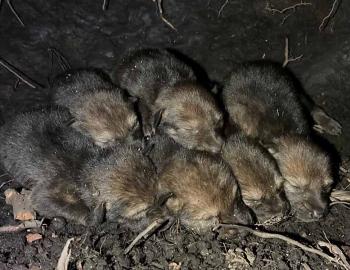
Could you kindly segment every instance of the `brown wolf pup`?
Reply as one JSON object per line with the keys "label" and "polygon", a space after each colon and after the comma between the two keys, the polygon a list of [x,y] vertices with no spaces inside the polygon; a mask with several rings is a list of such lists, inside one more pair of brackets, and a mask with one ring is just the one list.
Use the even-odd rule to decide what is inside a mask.
{"label": "brown wolf pup", "polygon": [[248,207],[243,203],[236,180],[230,169],[220,157],[214,157],[207,153],[189,150],[183,148],[175,153],[167,160],[159,173],[159,188],[162,193],[173,192],[173,197],[169,198],[165,204],[171,214],[179,219],[182,224],[195,231],[201,233],[208,231],[219,223],[230,223],[251,224],[253,221],[252,215]]}
{"label": "brown wolf pup", "polygon": [[220,131],[223,126],[223,118],[222,113],[218,107],[212,94],[201,86],[197,81],[193,71],[190,67],[166,50],[150,49],[135,51],[126,56],[114,74],[115,82],[125,89],[133,96],[139,98],[139,110],[141,115],[144,134],[146,136],[154,135],[157,126],[163,132],[185,147],[191,149],[202,150],[216,153],[220,150],[223,140]]}
{"label": "brown wolf pup", "polygon": [[91,69],[79,69],[65,72],[57,77],[54,81],[52,89],[53,95],[53,101],[57,104],[68,108],[73,116],[74,120],[72,126],[85,135],[93,140],[95,144],[101,147],[110,147],[119,142],[132,139],[132,135],[138,127],[138,120],[132,102],[127,98],[126,93],[113,84],[106,75],[97,70]]}
{"label": "brown wolf pup", "polygon": [[[244,64],[239,68],[232,72],[223,90],[223,100],[232,125],[237,127],[248,136],[258,139],[263,145],[270,147],[276,159],[282,175],[286,180],[284,184],[286,194],[297,217],[305,221],[318,219],[323,216],[327,209],[329,191],[328,187],[332,180],[330,169],[330,162],[326,154],[311,142],[308,138],[310,134],[310,127],[293,81],[285,71],[270,63],[257,62]],[[291,195],[291,185],[297,188],[295,192],[297,196]]]}
{"label": "brown wolf pup", "polygon": [[289,203],[286,201],[283,189],[283,178],[280,173],[276,162],[266,150],[256,143],[240,134],[236,134],[227,139],[222,149],[222,157],[230,166],[238,182],[242,194],[242,198],[246,205],[250,207],[256,215],[259,222],[262,223],[273,219],[278,220],[282,220],[283,216],[288,213],[289,207]]}

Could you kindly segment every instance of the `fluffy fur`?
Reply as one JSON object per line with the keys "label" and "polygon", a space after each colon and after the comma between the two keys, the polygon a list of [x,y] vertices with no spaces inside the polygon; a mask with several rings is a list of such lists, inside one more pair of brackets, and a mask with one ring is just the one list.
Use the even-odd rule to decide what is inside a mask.
{"label": "fluffy fur", "polygon": [[287,197],[296,213],[296,216],[303,221],[310,221],[321,218],[327,211],[330,191],[333,183],[329,158],[321,149],[307,138],[299,136],[284,136],[275,140],[276,143],[272,150],[282,174],[285,179],[284,187]]}
{"label": "fluffy fur", "polygon": [[285,198],[283,190],[283,179],[279,172],[276,162],[262,147],[245,137],[237,134],[229,138],[225,143],[222,149],[222,157],[230,166],[237,180],[241,190],[243,200],[255,213],[259,222],[263,222],[271,218],[282,218],[288,211],[289,205]]}
{"label": "fluffy fur", "polygon": [[327,197],[330,193],[324,192],[324,187],[328,186],[332,180],[330,172],[330,162],[326,154],[322,151],[309,140],[310,128],[295,86],[291,77],[279,67],[272,64],[260,62],[244,64],[232,72],[223,90],[223,98],[231,123],[235,125],[247,135],[257,139],[266,146],[274,145],[272,150],[276,152],[275,156],[282,175],[286,180],[284,184],[285,191],[293,209],[300,220],[309,221],[322,217],[327,209]]}
{"label": "fluffy fur", "polygon": [[269,142],[273,138],[280,136],[287,133],[300,134],[307,134],[309,131],[309,126],[301,104],[297,95],[297,91],[294,86],[292,79],[279,68],[272,64],[260,62],[243,64],[236,68],[230,75],[225,84],[222,95],[226,110],[229,114],[230,121],[240,129],[247,135],[258,139],[264,142]]}
{"label": "fluffy fur", "polygon": [[57,104],[68,108],[72,114],[75,120],[72,126],[85,135],[92,138],[97,145],[101,147],[109,147],[114,145],[118,142],[130,139],[133,133],[138,127],[138,120],[132,102],[126,97],[126,93],[111,83],[105,74],[92,69],[69,71],[57,77],[54,82],[52,89],[53,97],[53,101]]}
{"label": "fluffy fur", "polygon": [[230,169],[220,158],[201,152],[182,149],[175,153],[166,163],[160,172],[159,187],[162,193],[171,192],[175,195],[167,200],[166,205],[170,213],[178,217],[181,223],[193,230],[197,232],[206,232],[220,222],[227,223],[233,223],[252,224],[252,216],[247,206],[242,202],[239,189],[236,181]]}
{"label": "fluffy fur", "polygon": [[[21,114],[10,120],[0,128],[0,159],[5,169],[23,186],[29,188],[39,180],[50,178],[52,174],[56,174],[59,169],[64,167],[65,162],[70,163],[72,167],[78,167],[81,160],[94,153],[95,149],[91,141],[69,126],[72,117],[68,111],[52,109],[48,111],[44,110],[30,113]],[[69,150],[69,155],[63,154]]]}
{"label": "fluffy fur", "polygon": [[124,89],[128,90],[131,95],[139,99],[139,108],[143,124],[143,130],[146,136],[154,134],[157,127],[186,148],[216,152],[220,150],[223,141],[219,131],[223,125],[222,114],[217,105],[213,96],[197,82],[194,73],[192,69],[166,50],[149,49],[151,50],[140,50],[131,53],[123,59],[121,64],[117,69],[114,77],[116,81]]}

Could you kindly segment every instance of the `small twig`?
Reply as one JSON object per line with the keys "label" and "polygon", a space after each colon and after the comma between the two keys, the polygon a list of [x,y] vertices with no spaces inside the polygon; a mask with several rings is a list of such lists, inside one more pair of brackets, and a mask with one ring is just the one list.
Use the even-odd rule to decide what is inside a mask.
{"label": "small twig", "polygon": [[287,66],[289,57],[289,40],[286,36],[285,39],[285,44],[284,57],[284,61],[282,65],[282,67],[283,67]]}
{"label": "small twig", "polygon": [[102,10],[105,11],[106,11],[108,7],[109,3],[109,0],[105,0],[103,1]]}
{"label": "small twig", "polygon": [[339,247],[335,245],[331,244],[326,235],[325,235],[327,242],[321,241],[318,242],[318,246],[322,248],[322,247],[326,247],[329,251],[332,254],[336,257],[340,259],[340,262],[344,264],[343,267],[346,269],[350,269],[350,265],[348,262],[346,257]]}
{"label": "small twig", "polygon": [[165,23],[171,28],[175,31],[177,32],[177,30],[173,24],[171,23],[164,17],[163,12],[162,4],[162,0],[153,0],[153,2],[156,2],[158,10],[159,11],[160,17],[163,21]]}
{"label": "small twig", "polygon": [[32,88],[37,88],[38,83],[35,83],[35,82],[20,71],[18,69],[11,65],[6,61],[2,58],[0,56],[0,65],[7,69],[7,70],[13,74],[22,81],[26,84]]}
{"label": "small twig", "polygon": [[11,11],[15,16],[16,18],[23,27],[25,27],[25,26],[23,22],[18,14],[12,5],[11,0],[7,0],[7,4],[9,7]]}
{"label": "small twig", "polygon": [[338,190],[336,189],[332,191],[330,197],[331,201],[341,201],[350,202],[350,191],[342,190]]}
{"label": "small twig", "polygon": [[226,6],[228,4],[229,0],[226,0],[221,7],[218,12],[218,17],[220,17],[223,10]]}
{"label": "small twig", "polygon": [[63,55],[61,52],[56,49],[52,47],[50,47],[49,46],[48,51],[52,53],[51,54],[52,62],[53,62],[54,55],[57,59],[59,64],[63,71],[67,71],[67,70],[71,69],[71,66],[67,60]]}
{"label": "small twig", "polygon": [[40,228],[43,222],[43,220],[40,221],[36,220],[33,220],[29,221],[25,221],[20,224],[16,225],[11,225],[1,226],[0,229],[0,233],[11,233],[18,232],[22,231],[26,229],[36,228]]}
{"label": "small twig", "polygon": [[350,205],[350,202],[340,201],[333,201],[335,202],[331,202],[330,205],[331,206],[339,204],[346,205]]}
{"label": "small twig", "polygon": [[[0,190],[2,188],[7,184],[11,183],[13,180],[11,180],[13,179],[9,180],[5,182],[3,182],[0,186]],[[0,177],[1,177],[1,176],[0,175]]]}
{"label": "small twig", "polygon": [[100,246],[99,250],[99,254],[102,254],[102,248],[107,238],[108,237],[104,237],[104,238]]}
{"label": "small twig", "polygon": [[306,263],[302,263],[302,265],[304,269],[305,270],[312,270],[308,264]]}
{"label": "small twig", "polygon": [[341,172],[345,174],[349,172],[349,169],[346,169],[344,166],[340,166],[339,169]]}
{"label": "small twig", "polygon": [[286,12],[290,10],[294,10],[294,12],[296,8],[302,6],[309,6],[313,4],[309,2],[305,2],[301,1],[301,2],[291,6],[289,6],[285,8],[281,9],[271,8],[269,3],[267,2],[265,9],[273,13],[277,13],[276,12],[280,14],[284,14]]}
{"label": "small twig", "polygon": [[291,6],[285,7],[287,8],[281,9],[271,8],[271,7],[268,1],[266,4],[266,5],[265,9],[273,13],[273,14],[277,13],[282,14],[286,13],[291,10],[293,11],[291,12],[285,16],[284,17],[281,22],[280,25],[283,25],[288,18],[293,14],[295,13],[297,8],[301,6],[311,6],[312,4],[313,3],[305,2],[301,1],[301,2]]}
{"label": "small twig", "polygon": [[286,242],[290,244],[298,247],[305,251],[315,254],[326,259],[331,262],[335,263],[343,267],[344,269],[349,270],[348,265],[347,267],[347,262],[342,261],[342,259],[333,257],[325,253],[320,250],[305,245],[295,240],[280,234],[270,233],[266,232],[258,231],[242,225],[228,224],[219,224],[218,226],[213,229],[216,230],[221,227],[230,228],[235,228],[237,229],[246,231],[258,237],[266,239],[278,239]]}
{"label": "small twig", "polygon": [[328,24],[331,19],[332,18],[334,17],[340,5],[340,0],[334,0],[332,7],[330,11],[326,17],[324,17],[319,27],[319,30],[320,32],[323,31]]}
{"label": "small twig", "polygon": [[125,248],[124,254],[128,254],[132,249],[142,238],[145,239],[149,237],[152,233],[166,222],[170,220],[168,219],[157,219],[148,225],[146,229],[139,233],[136,237],[126,249]]}
{"label": "small twig", "polygon": [[74,239],[75,238],[71,238],[69,239],[68,239],[62,251],[56,267],[56,270],[66,270],[68,269],[68,265],[71,254],[71,249],[69,249],[70,242],[71,243]]}
{"label": "small twig", "polygon": [[287,36],[285,39],[285,44],[284,57],[284,61],[282,65],[283,69],[284,68],[288,65],[288,63],[300,60],[303,56],[304,55],[301,55],[297,57],[291,58],[289,55],[289,40]]}

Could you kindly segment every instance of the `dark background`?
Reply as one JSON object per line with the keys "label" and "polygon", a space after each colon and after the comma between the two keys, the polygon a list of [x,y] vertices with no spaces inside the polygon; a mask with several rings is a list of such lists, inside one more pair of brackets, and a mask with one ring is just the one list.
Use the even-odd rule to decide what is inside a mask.
{"label": "dark background", "polygon": [[[155,3],[150,0],[111,0],[107,11],[102,11],[102,1],[15,0],[11,2],[26,26],[21,26],[4,0],[0,12],[0,56],[42,85],[47,86],[49,81],[59,70],[56,59],[52,64],[48,47],[54,47],[64,55],[73,67],[93,66],[111,71],[125,51],[133,48],[148,47],[162,47],[175,48],[194,60],[204,68],[212,80],[221,82],[234,63],[248,60],[267,59],[282,63],[284,59],[285,36],[289,38],[289,49],[292,57],[303,56],[299,61],[289,63],[288,67],[300,81],[306,92],[343,126],[343,135],[327,138],[335,145],[344,161],[350,155],[349,136],[350,66],[350,1],[342,1],[337,11],[323,30],[318,30],[323,19],[330,11],[333,1],[319,0],[310,0],[311,5],[300,6],[282,13],[270,11],[267,7],[281,9],[301,2],[288,0],[255,1],[221,0],[164,0],[163,7],[166,18],[177,28],[176,32],[161,20]],[[0,269],[27,269],[33,266],[40,266],[44,269],[54,268],[60,252],[68,236],[80,237],[82,241],[75,243],[73,251],[73,264],[80,259],[93,269],[166,269],[169,262],[182,262],[183,269],[220,269],[225,267],[224,254],[229,248],[250,248],[258,256],[252,269],[300,269],[300,262],[307,262],[312,269],[333,269],[321,259],[276,241],[264,241],[251,237],[222,242],[206,237],[199,237],[187,232],[178,233],[173,230],[166,233],[172,245],[159,236],[153,237],[127,257],[120,254],[133,235],[114,227],[106,226],[91,232],[82,227],[69,225],[57,228],[51,224],[44,234],[44,239],[30,245],[25,243],[24,234],[0,235]],[[317,239],[324,239],[323,230],[331,240],[346,248],[350,242],[349,225],[349,210],[341,206],[333,207],[326,220],[310,224],[286,223],[272,230],[289,233],[297,237],[301,236],[313,242]],[[16,85],[17,77],[0,67],[0,110],[5,121],[18,112],[28,110],[45,103],[49,89],[33,89],[22,83]],[[0,212],[0,225],[12,222],[10,207],[4,206]],[[346,185],[345,179],[338,187],[343,189]],[[0,202],[3,206],[5,201],[0,197]]]}

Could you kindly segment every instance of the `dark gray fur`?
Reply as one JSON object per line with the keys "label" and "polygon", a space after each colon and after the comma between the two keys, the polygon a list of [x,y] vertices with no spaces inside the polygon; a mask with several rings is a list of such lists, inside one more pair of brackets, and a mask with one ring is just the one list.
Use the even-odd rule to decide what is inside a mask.
{"label": "dark gray fur", "polygon": [[[231,123],[236,125],[240,128],[256,123],[256,125],[247,128],[253,130],[250,135],[258,138],[263,141],[271,141],[271,138],[275,138],[287,133],[298,134],[308,134],[309,130],[309,124],[296,90],[293,80],[280,68],[275,65],[268,62],[245,63],[239,66],[230,74],[229,78],[226,82],[222,94],[225,107],[230,117]],[[239,108],[239,112],[234,112],[234,108]],[[235,114],[239,114],[239,117],[234,117]]]}
{"label": "dark gray fur", "polygon": [[[0,158],[4,167],[22,186],[29,187],[39,181],[50,177],[63,167],[65,167],[65,162],[69,162],[73,167],[78,165],[79,160],[91,154],[95,151],[92,142],[69,126],[69,123],[72,117],[67,110],[57,110],[53,109],[21,114],[17,116],[3,125],[0,129]],[[69,151],[68,155],[65,153]]]}
{"label": "dark gray fur", "polygon": [[129,54],[123,58],[121,63],[116,72],[112,77],[122,88],[128,90],[131,95],[137,97],[150,107],[154,103],[163,87],[168,86],[173,86],[180,82],[187,81],[191,81],[195,82],[196,78],[192,69],[187,65],[166,50],[150,49],[131,51]]}
{"label": "dark gray fur", "polygon": [[69,173],[62,172],[44,183],[45,184],[33,189],[32,198],[35,209],[41,214],[49,217],[60,216],[85,225],[95,224],[101,221],[101,211],[105,209],[105,214],[108,221],[121,223],[136,229],[139,229],[145,226],[155,218],[165,217],[167,213],[158,203],[157,186],[157,177],[154,166],[148,158],[143,155],[137,147],[125,145],[117,145],[116,147],[107,151],[105,150],[96,155],[83,165],[75,177],[71,177]]}

